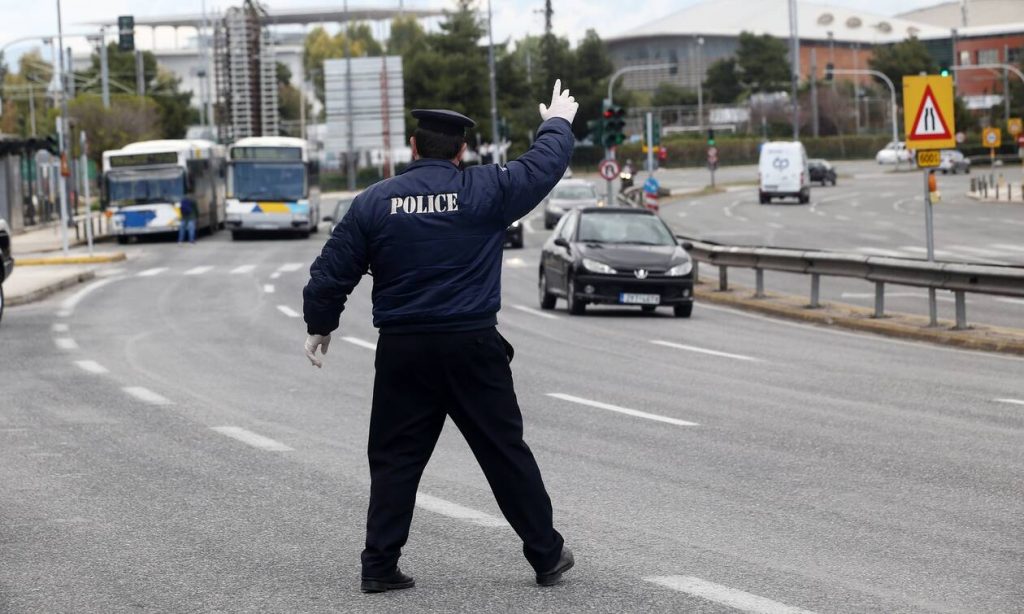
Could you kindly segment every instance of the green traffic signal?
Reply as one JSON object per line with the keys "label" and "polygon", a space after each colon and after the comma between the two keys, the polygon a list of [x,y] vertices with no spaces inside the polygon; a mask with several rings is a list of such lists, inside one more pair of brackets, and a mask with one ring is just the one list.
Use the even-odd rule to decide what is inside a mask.
{"label": "green traffic signal", "polygon": [[949,69],[943,67],[940,71],[940,76],[945,77],[949,77],[950,73]]}

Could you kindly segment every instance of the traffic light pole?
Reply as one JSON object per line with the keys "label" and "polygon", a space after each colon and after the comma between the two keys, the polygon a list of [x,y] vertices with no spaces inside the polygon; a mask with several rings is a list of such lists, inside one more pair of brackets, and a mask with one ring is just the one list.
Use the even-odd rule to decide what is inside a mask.
{"label": "traffic light pole", "polygon": [[836,69],[834,68],[827,72],[832,74],[861,75],[869,75],[874,76],[884,81],[890,90],[890,95],[892,123],[892,142],[899,142],[898,122],[898,118],[895,87],[890,78],[883,73],[878,71],[865,69]]}
{"label": "traffic light pole", "polygon": [[624,74],[635,72],[655,70],[670,69],[679,67],[677,63],[661,63],[657,64],[635,66],[631,66],[622,68],[613,73],[609,80],[607,95],[607,104],[610,105],[614,103],[613,94],[613,89],[615,81]]}
{"label": "traffic light pole", "polygon": [[[614,180],[607,180],[607,197],[606,206],[615,206],[617,203],[615,199],[614,188]],[[611,160],[615,160],[615,147],[606,147],[605,152],[605,159]]]}

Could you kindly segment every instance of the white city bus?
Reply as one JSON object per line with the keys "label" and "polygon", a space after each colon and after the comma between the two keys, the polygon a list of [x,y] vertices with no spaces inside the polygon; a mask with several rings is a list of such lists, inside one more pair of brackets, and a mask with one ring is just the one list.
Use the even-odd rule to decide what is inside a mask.
{"label": "white city bus", "polygon": [[213,232],[222,226],[224,218],[224,155],[222,146],[203,140],[156,140],[132,143],[119,150],[103,152],[102,206],[111,218],[111,226],[119,241],[124,243],[134,236],[177,232],[181,218],[180,203],[186,195],[197,204],[197,228]]}
{"label": "white city bus", "polygon": [[318,166],[310,153],[307,140],[289,137],[251,137],[239,140],[228,148],[226,225],[234,238],[247,231],[283,231],[296,232],[305,237],[317,230],[320,219],[320,196]]}

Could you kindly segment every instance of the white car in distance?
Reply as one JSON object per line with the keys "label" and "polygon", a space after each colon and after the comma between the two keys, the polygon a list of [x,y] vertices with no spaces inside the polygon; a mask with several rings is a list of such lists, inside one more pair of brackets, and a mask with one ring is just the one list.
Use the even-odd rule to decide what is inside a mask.
{"label": "white car in distance", "polygon": [[878,151],[875,157],[877,163],[881,165],[890,164],[895,165],[912,162],[913,156],[913,152],[907,148],[904,142],[900,141],[895,141],[887,144],[882,150]]}

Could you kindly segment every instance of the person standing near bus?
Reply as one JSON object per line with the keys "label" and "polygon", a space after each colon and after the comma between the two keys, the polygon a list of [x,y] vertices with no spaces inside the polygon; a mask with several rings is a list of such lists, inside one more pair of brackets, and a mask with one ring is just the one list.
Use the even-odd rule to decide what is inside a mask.
{"label": "person standing near bus", "polygon": [[187,195],[182,197],[179,206],[180,218],[178,233],[178,244],[183,244],[187,232],[188,239],[190,244],[195,244],[197,219],[198,215],[197,207],[195,201]]}
{"label": "person standing near bus", "polygon": [[448,415],[463,434],[488,480],[501,511],[522,540],[525,557],[535,571],[538,585],[556,585],[575,560],[553,524],[553,509],[534,456],[523,438],[523,423],[510,368],[514,349],[496,330],[501,285],[502,251],[507,226],[535,208],[567,171],[575,140],[570,126],[579,105],[556,80],[550,106],[538,105],[543,122],[528,153],[504,166],[493,164],[462,169],[460,163],[467,147],[465,133],[476,122],[450,110],[418,109],[411,113],[420,122],[410,143],[415,161],[398,176],[378,183],[358,195],[311,267],[310,279],[303,292],[308,337],[304,353],[319,368],[348,296],[368,269],[373,271],[373,319],[381,334],[377,345],[368,448],[371,483],[361,584],[364,593],[413,588],[414,579],[402,573],[397,564],[409,533],[419,481]]}

